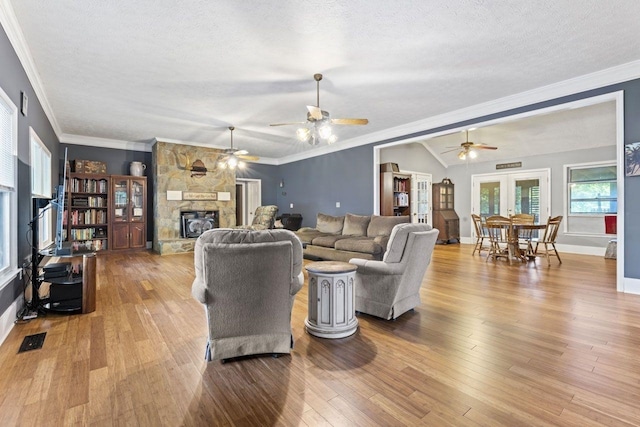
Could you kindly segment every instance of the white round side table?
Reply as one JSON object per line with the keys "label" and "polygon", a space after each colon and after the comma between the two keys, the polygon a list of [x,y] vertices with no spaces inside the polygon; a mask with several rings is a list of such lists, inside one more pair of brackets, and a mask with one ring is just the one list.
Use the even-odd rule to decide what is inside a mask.
{"label": "white round side table", "polygon": [[313,262],[306,266],[309,278],[308,303],[308,316],[305,322],[306,329],[309,334],[323,338],[341,338],[349,336],[356,332],[358,325],[358,321],[355,315],[354,294],[354,279],[357,266],[345,262],[327,261]]}

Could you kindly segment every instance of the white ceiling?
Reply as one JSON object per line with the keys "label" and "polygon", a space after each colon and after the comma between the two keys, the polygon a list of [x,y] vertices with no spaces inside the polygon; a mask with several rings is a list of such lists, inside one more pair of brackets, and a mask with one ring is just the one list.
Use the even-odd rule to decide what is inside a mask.
{"label": "white ceiling", "polygon": [[[295,126],[269,127],[268,123],[305,120],[307,105],[315,105],[315,73],[324,73],[319,104],[334,117],[367,117],[368,126],[338,126],[338,147],[355,140],[374,142],[379,134],[393,127],[399,136],[410,123],[640,60],[640,39],[637,32],[640,7],[638,0],[550,0],[546,1],[424,0],[393,2],[382,0],[321,1],[145,0],[126,1],[82,0],[0,0],[0,7],[21,32],[61,140],[102,139],[151,144],[154,138],[223,147],[229,144],[228,125],[235,125],[234,144],[255,154],[275,161],[315,149],[295,139]],[[517,140],[517,129],[506,140]],[[485,135],[479,134],[479,142],[485,142]]]}

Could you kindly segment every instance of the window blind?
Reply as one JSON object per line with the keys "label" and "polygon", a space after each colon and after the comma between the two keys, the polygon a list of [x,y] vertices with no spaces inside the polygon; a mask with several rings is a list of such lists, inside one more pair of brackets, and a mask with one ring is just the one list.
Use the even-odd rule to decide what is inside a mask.
{"label": "window blind", "polygon": [[13,192],[15,185],[15,151],[12,122],[13,118],[12,110],[2,97],[0,97],[0,188]]}

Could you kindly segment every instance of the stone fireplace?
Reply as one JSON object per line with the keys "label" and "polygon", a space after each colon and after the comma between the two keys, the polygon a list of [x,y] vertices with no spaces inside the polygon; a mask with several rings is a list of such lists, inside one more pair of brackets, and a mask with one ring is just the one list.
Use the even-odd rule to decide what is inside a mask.
{"label": "stone fireplace", "polygon": [[[152,152],[153,163],[151,172],[154,176],[155,184],[153,190],[154,227],[153,250],[163,255],[193,251],[196,238],[184,236],[183,212],[203,213],[205,219],[208,211],[210,219],[198,222],[191,228],[195,230],[213,226],[213,213],[215,213],[216,227],[231,227],[235,225],[236,218],[235,171],[216,169],[216,162],[222,150],[165,142],[156,140]],[[197,169],[192,166],[197,164]]]}

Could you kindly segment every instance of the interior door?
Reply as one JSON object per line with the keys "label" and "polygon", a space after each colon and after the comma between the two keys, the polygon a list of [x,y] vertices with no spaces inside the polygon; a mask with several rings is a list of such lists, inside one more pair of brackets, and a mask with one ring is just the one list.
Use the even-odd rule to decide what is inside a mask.
{"label": "interior door", "polygon": [[412,174],[411,181],[411,219],[412,223],[423,223],[432,225],[431,210],[431,184],[432,182],[431,175],[419,174]]}
{"label": "interior door", "polygon": [[504,173],[472,176],[472,212],[484,217],[495,215],[509,216],[514,214],[525,213],[534,215],[535,223],[545,223],[549,215],[550,209],[550,169],[510,173]]}

